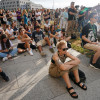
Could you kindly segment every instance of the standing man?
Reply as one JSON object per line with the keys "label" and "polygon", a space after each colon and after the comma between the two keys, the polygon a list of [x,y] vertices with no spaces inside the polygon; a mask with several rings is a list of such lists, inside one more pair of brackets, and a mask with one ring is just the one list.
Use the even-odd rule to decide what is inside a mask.
{"label": "standing man", "polygon": [[63,15],[63,29],[64,27],[66,32],[67,31],[68,21],[68,8],[66,7],[64,12]]}
{"label": "standing man", "polygon": [[73,34],[74,30],[75,22],[76,19],[75,16],[77,12],[76,8],[74,6],[74,2],[71,2],[71,8],[68,9],[68,17],[69,15],[68,19],[68,23],[67,34],[69,35]]}

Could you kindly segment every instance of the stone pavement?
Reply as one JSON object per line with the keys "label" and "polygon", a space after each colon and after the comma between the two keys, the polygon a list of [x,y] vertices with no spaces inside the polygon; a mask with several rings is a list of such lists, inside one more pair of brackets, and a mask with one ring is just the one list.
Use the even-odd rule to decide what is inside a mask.
{"label": "stone pavement", "polygon": [[[45,49],[43,50],[47,53],[47,57],[46,58],[42,58],[39,53],[34,50],[34,52],[33,50],[34,56],[30,56],[27,52],[23,54],[21,54],[14,58],[3,63],[4,62],[0,61],[0,65],[1,67],[7,74],[10,78],[10,81],[7,83],[1,80],[0,78],[0,100],[73,100],[67,91],[65,87],[66,87],[66,85],[62,78],[54,78],[50,77],[48,73],[48,69],[50,64],[50,60],[52,55],[48,49],[48,46],[47,46],[43,48]],[[71,81],[72,85],[77,93],[79,97],[77,100],[100,100],[100,70],[97,70],[93,68],[89,67],[89,58],[86,57],[86,56],[79,53],[74,50],[70,49],[69,52],[81,59],[80,69],[84,71],[86,75],[87,79],[86,84],[88,86],[88,90],[86,91],[82,90]],[[14,42],[14,45],[16,45],[16,42]]]}

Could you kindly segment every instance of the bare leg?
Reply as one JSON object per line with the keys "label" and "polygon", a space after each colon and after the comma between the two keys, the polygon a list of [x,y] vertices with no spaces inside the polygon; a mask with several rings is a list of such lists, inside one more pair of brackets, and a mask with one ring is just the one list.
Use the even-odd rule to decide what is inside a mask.
{"label": "bare leg", "polygon": [[[80,82],[80,80],[78,70],[74,70],[73,73],[75,77],[76,83]],[[83,84],[84,83],[80,83],[81,88]],[[86,88],[86,86],[83,87]]]}
{"label": "bare leg", "polygon": [[38,48],[39,52],[43,51],[42,47],[40,46],[38,46]]}
{"label": "bare leg", "polygon": [[[71,85],[68,73],[66,72],[63,76],[63,78],[68,88],[72,87],[72,85]],[[71,88],[70,93],[74,92],[74,89],[72,89]],[[73,96],[77,96],[77,94],[73,94]]]}
{"label": "bare leg", "polygon": [[99,47],[97,51],[94,55],[92,63],[94,63],[92,64],[96,63],[96,62],[100,56],[100,49]]}
{"label": "bare leg", "polygon": [[18,53],[22,53],[26,51],[26,50],[18,48]]}
{"label": "bare leg", "polygon": [[76,82],[79,82],[80,80],[78,70],[79,69],[75,70],[74,69],[73,73],[75,77]]}
{"label": "bare leg", "polygon": [[0,67],[0,72],[2,72],[2,69]]}
{"label": "bare leg", "polygon": [[44,39],[47,43],[50,47],[51,45],[50,41],[48,37],[45,37]]}
{"label": "bare leg", "polygon": [[25,42],[25,48],[28,48],[30,52],[30,50],[31,50],[29,42]]}

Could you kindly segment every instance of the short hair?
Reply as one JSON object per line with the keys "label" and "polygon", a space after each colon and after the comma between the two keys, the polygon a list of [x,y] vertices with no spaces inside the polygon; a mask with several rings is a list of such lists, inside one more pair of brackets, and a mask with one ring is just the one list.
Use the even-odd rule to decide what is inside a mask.
{"label": "short hair", "polygon": [[57,49],[61,49],[63,45],[66,45],[67,47],[67,44],[65,40],[61,40],[61,41],[57,43]]}
{"label": "short hair", "polygon": [[36,29],[41,27],[38,25],[37,24]]}
{"label": "short hair", "polygon": [[71,2],[71,6],[73,4],[75,4],[75,2]]}
{"label": "short hair", "polygon": [[90,13],[89,18],[89,19],[94,18],[92,17],[98,13]]}

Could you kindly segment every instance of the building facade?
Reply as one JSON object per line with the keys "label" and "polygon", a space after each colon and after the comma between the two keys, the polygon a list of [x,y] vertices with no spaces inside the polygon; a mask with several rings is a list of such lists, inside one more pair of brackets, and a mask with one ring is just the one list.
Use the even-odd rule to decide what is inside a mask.
{"label": "building facade", "polygon": [[12,10],[17,10],[18,8],[25,9],[33,9],[31,8],[38,9],[36,8],[41,9],[43,8],[42,5],[36,4],[32,2],[29,0],[1,0],[0,3],[0,9],[2,9],[9,10],[7,9]]}

